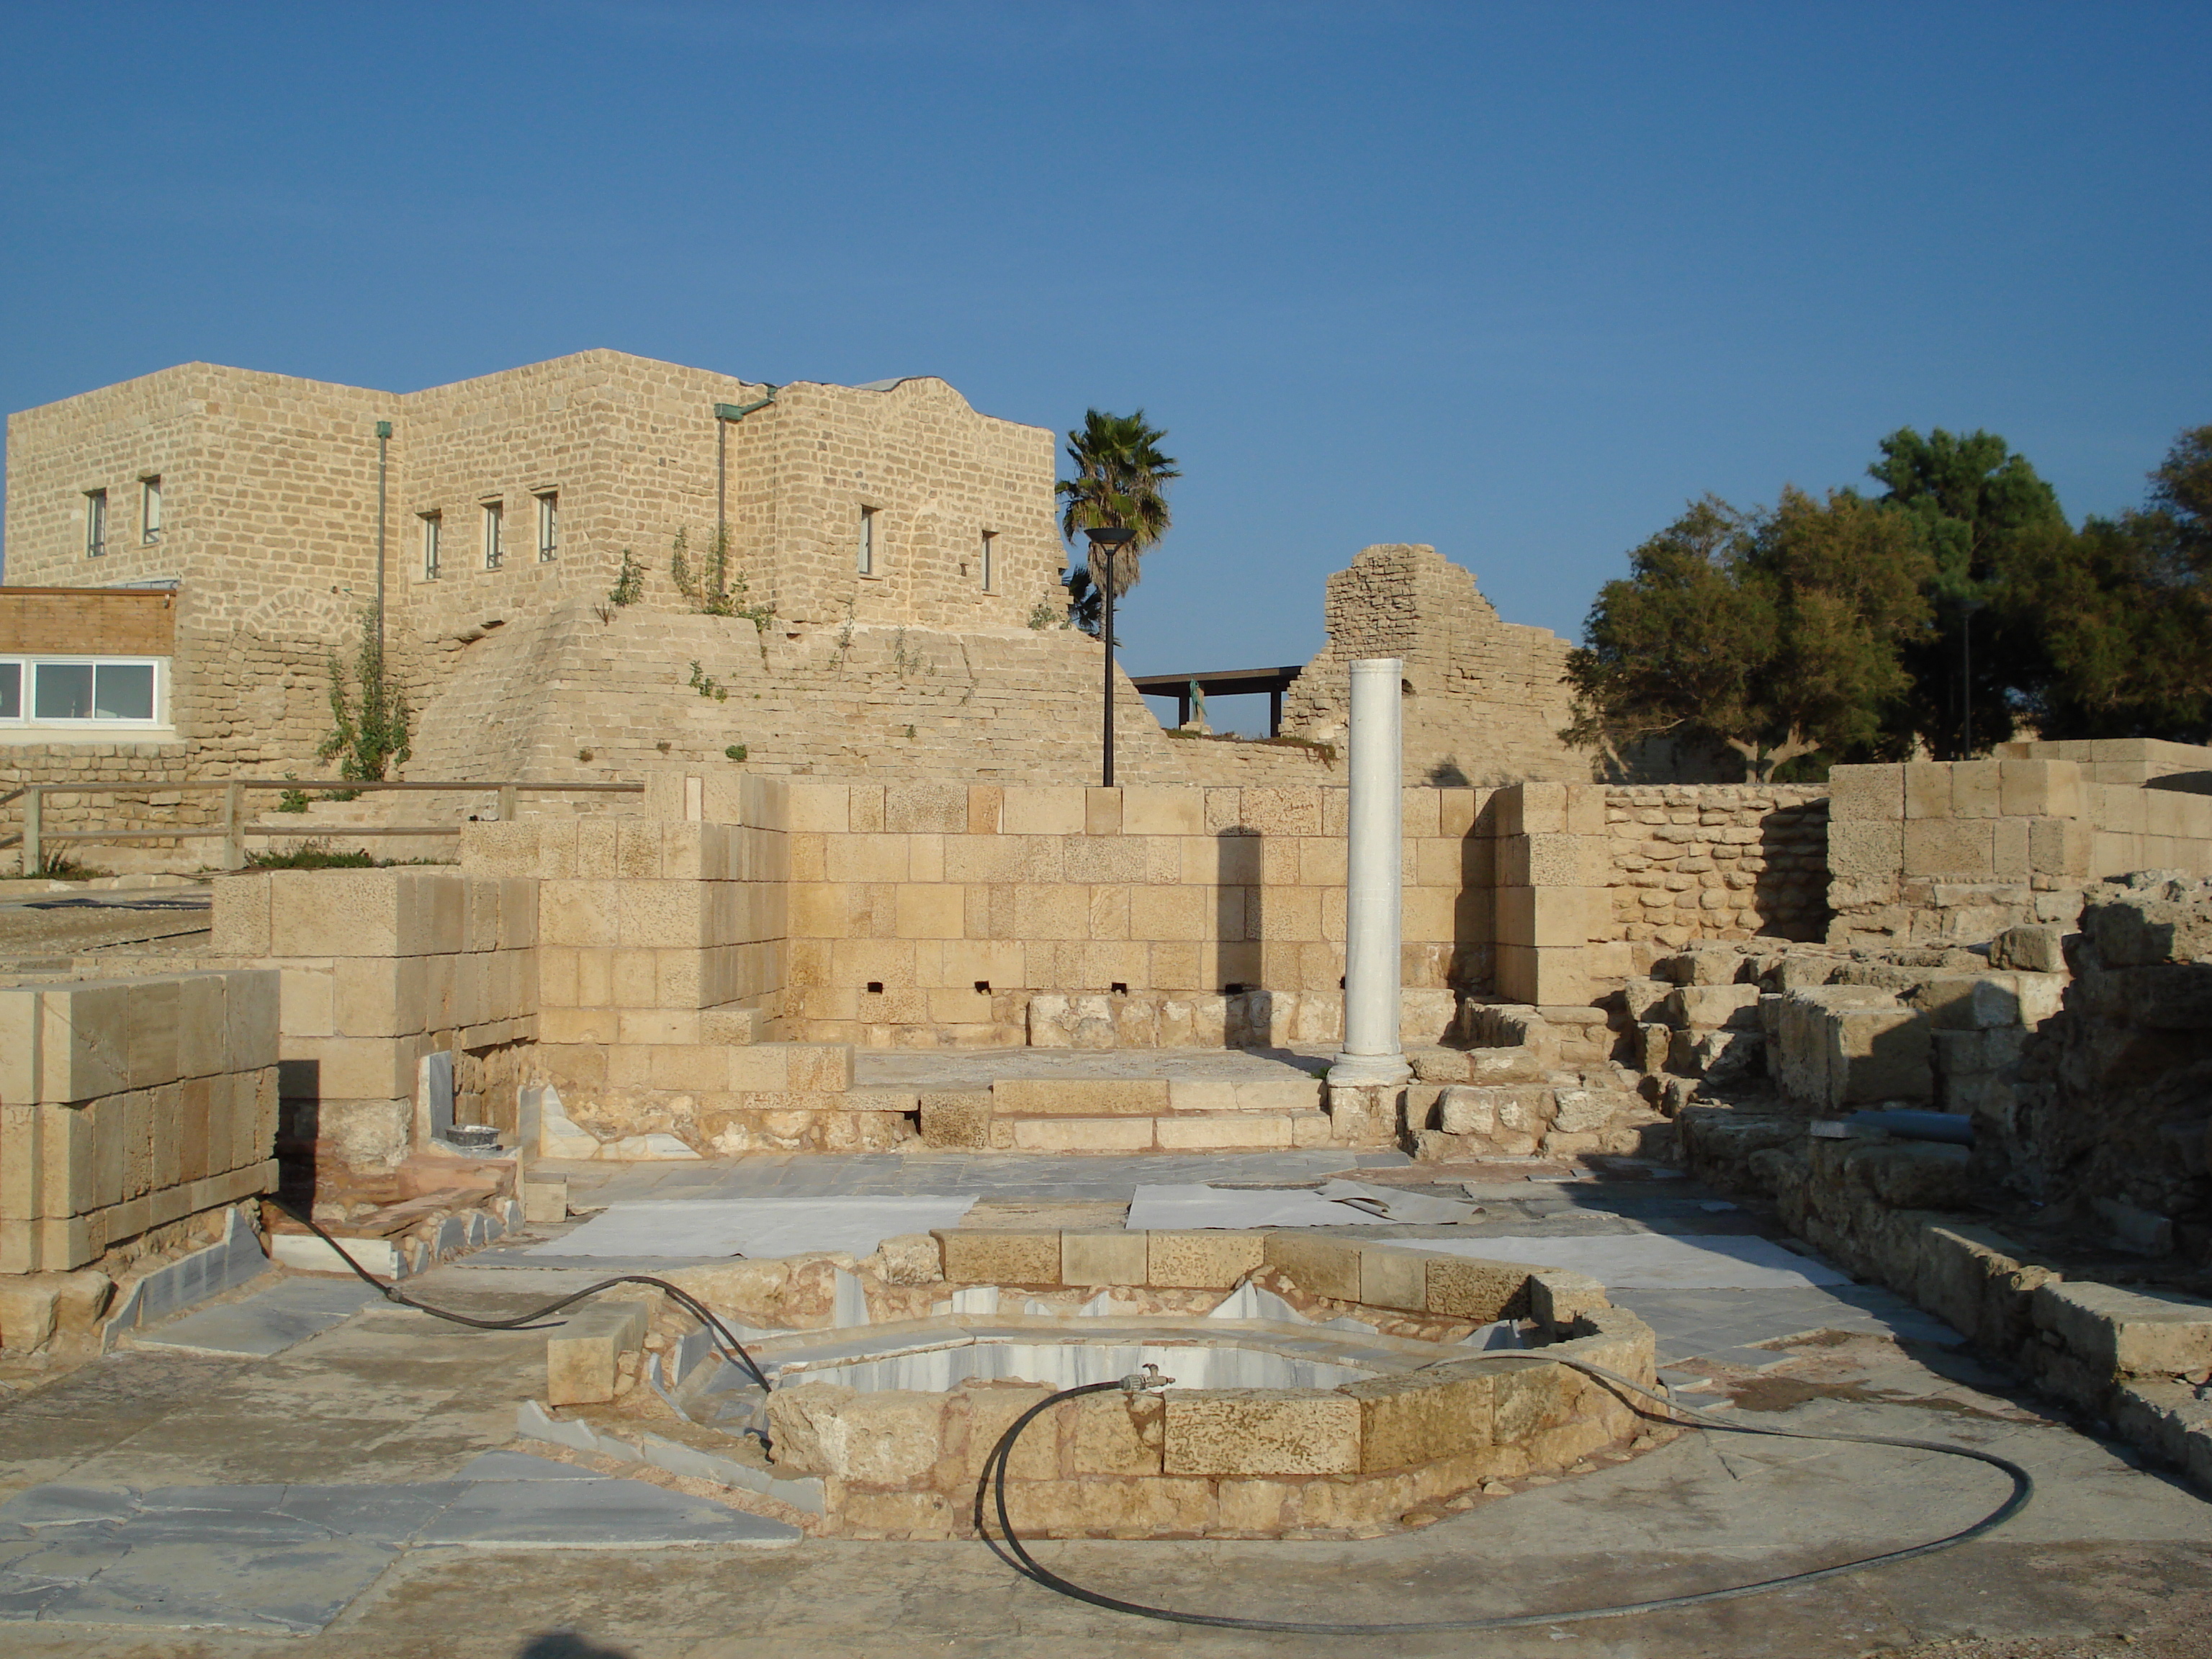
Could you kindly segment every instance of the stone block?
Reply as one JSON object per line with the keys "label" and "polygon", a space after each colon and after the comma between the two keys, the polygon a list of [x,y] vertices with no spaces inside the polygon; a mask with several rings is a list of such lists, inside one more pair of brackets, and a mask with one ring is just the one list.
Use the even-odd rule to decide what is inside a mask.
{"label": "stone block", "polygon": [[1137,1286],[1147,1284],[1148,1234],[1121,1231],[1090,1232],[1062,1231],[1060,1282],[1069,1286],[1110,1285]]}
{"label": "stone block", "polygon": [[1295,1144],[1295,1118],[1291,1114],[1241,1112],[1188,1119],[1164,1118],[1152,1121],[1156,1145],[1161,1151],[1184,1151],[1288,1149]]}
{"label": "stone block", "polygon": [[1944,876],[1986,880],[1995,874],[1994,823],[1989,819],[1927,818],[1908,819],[1904,832],[1903,873],[1908,877]]}
{"label": "stone block", "polygon": [[640,1348],[646,1334],[650,1306],[642,1300],[599,1299],[567,1316],[566,1322],[549,1334],[547,1347],[547,1402],[553,1406],[603,1403],[614,1399],[618,1364],[622,1354]]}
{"label": "stone block", "polygon": [[271,896],[270,874],[228,875],[213,884],[211,936],[208,949],[213,956],[263,958],[271,954],[270,939]]}
{"label": "stone block", "polygon": [[1014,1150],[1041,1152],[1135,1152],[1154,1148],[1154,1121],[1148,1118],[1030,1118],[1011,1120],[1012,1146]]}
{"label": "stone block", "polygon": [[1895,877],[1902,870],[1904,853],[1904,825],[1900,820],[1837,821],[1830,825],[1827,846],[1829,872],[1833,879],[1844,882],[1863,882]]}
{"label": "stone block", "polygon": [[1941,820],[1954,816],[1950,763],[1915,763],[1904,765],[1905,817],[1908,820]]}
{"label": "stone block", "polygon": [[1830,769],[1829,790],[1833,826],[1847,821],[1900,823],[1905,817],[1905,770],[1901,764],[1834,766]]}
{"label": "stone block", "polygon": [[1072,1473],[1077,1475],[1158,1476],[1163,1468],[1164,1405],[1157,1395],[1130,1395],[1118,1393],[1091,1396],[1072,1403],[1067,1411]]}
{"label": "stone block", "polygon": [[530,1223],[556,1223],[566,1220],[568,1212],[568,1186],[565,1180],[525,1180],[520,1185],[525,1221]]}
{"label": "stone block", "polygon": [[1556,1338],[1571,1335],[1578,1322],[1610,1305],[1603,1284],[1587,1275],[1560,1269],[1531,1271],[1528,1283],[1529,1317],[1549,1329]]}
{"label": "stone block", "polygon": [[2000,815],[2000,763],[1994,761],[1969,761],[1951,763],[1951,816],[1962,818],[1994,817]]}
{"label": "stone block", "polygon": [[1285,1390],[1176,1391],[1166,1397],[1164,1468],[1170,1475],[1353,1474],[1360,1469],[1361,1403],[1346,1394]]}
{"label": "stone block", "polygon": [[1024,1232],[953,1229],[934,1232],[944,1252],[944,1278],[951,1283],[1016,1285],[1056,1285],[1060,1283],[1061,1247],[1058,1231]]}
{"label": "stone block", "polygon": [[2212,1303],[2170,1292],[2150,1294],[2087,1282],[2054,1280],[2042,1285],[2033,1293],[2032,1316],[2036,1328],[2056,1335],[2070,1352],[2106,1379],[2117,1375],[2136,1376],[2201,1376],[2212,1368]]}
{"label": "stone block", "polygon": [[2001,774],[2000,799],[2002,813],[2009,817],[2077,818],[2085,810],[2080,769],[2075,762],[2007,759],[1998,763]]}
{"label": "stone block", "polygon": [[1359,1404],[1361,1470],[1368,1474],[1414,1467],[1481,1449],[1492,1443],[1493,1374],[1479,1365],[1456,1362],[1427,1367],[1408,1375],[1374,1378],[1348,1384],[1339,1390]]}
{"label": "stone block", "polygon": [[1980,1030],[2018,1025],[2024,1024],[2019,987],[2010,975],[1940,975],[1922,981],[1903,995],[1904,1002],[1926,1013],[1934,1027],[1942,1030]]}
{"label": "stone block", "polygon": [[1358,1299],[1367,1306],[1419,1312],[1428,1310],[1427,1257],[1415,1252],[1364,1244],[1360,1248],[1360,1292]]}
{"label": "stone block", "polygon": [[1496,797],[1498,836],[1508,836],[1568,833],[1568,785],[1549,782],[1525,782],[1500,788]]}
{"label": "stone block", "polygon": [[1163,1079],[1001,1078],[991,1086],[994,1109],[999,1114],[1012,1116],[1152,1116],[1171,1110],[1170,1083]]}
{"label": "stone block", "polygon": [[1677,987],[1667,998],[1665,1006],[1668,1022],[1680,1029],[1704,1030],[1724,1029],[1748,1030],[1757,1028],[1760,990],[1757,984],[1689,984]]}
{"label": "stone block", "polygon": [[1425,1257],[1425,1311],[1484,1324],[1526,1312],[1528,1284],[1535,1270],[1524,1265],[1490,1259],[1432,1255]]}
{"label": "stone block", "polygon": [[1153,1231],[1146,1234],[1146,1283],[1154,1286],[1227,1289],[1237,1285],[1263,1264],[1265,1239],[1261,1234],[1217,1231]]}
{"label": "stone block", "polygon": [[1297,1286],[1310,1294],[1354,1303],[1360,1299],[1361,1265],[1359,1249],[1355,1243],[1284,1231],[1264,1235],[1264,1260],[1267,1266],[1279,1269]]}
{"label": "stone block", "polygon": [[979,1090],[923,1091],[919,1097],[920,1127],[924,1144],[937,1148],[981,1150],[989,1146],[989,1132],[993,1116],[991,1091]]}
{"label": "stone block", "polygon": [[82,982],[46,987],[40,997],[41,1082],[36,1098],[51,1102],[80,1102],[117,1093],[128,1087],[129,1055],[128,984],[124,982]]}

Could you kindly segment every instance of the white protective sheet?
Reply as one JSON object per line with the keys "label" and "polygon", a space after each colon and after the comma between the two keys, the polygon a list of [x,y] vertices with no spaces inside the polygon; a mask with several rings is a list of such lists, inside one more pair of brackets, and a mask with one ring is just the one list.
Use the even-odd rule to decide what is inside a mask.
{"label": "white protective sheet", "polygon": [[1583,1273],[1614,1290],[1778,1289],[1848,1285],[1850,1276],[1765,1238],[1735,1235],[1675,1235],[1638,1232],[1559,1237],[1491,1237],[1404,1241],[1407,1249],[1521,1263]]}
{"label": "white protective sheet", "polygon": [[872,1254],[884,1238],[957,1225],[975,1201],[972,1196],[855,1196],[739,1200],[653,1200],[614,1204],[566,1236],[534,1246],[528,1254],[551,1256],[663,1257],[780,1257],[813,1252],[843,1251],[860,1257]]}

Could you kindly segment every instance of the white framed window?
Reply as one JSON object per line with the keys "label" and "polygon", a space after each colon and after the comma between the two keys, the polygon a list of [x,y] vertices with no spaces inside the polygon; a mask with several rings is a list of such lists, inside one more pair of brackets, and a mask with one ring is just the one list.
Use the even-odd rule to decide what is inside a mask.
{"label": "white framed window", "polygon": [[167,721],[168,659],[162,658],[111,658],[61,655],[13,655],[0,659],[0,725],[105,728],[164,726]]}
{"label": "white framed window", "polygon": [[440,577],[442,513],[434,511],[419,514],[423,577],[434,581]]}
{"label": "white framed window", "polygon": [[863,576],[878,575],[877,538],[877,508],[863,505],[860,511],[856,562],[858,574]]}
{"label": "white framed window", "polygon": [[86,509],[85,523],[86,526],[85,552],[88,557],[103,556],[106,550],[106,531],[108,493],[104,488],[85,492]]}
{"label": "white framed window", "polygon": [[558,556],[558,496],[556,491],[545,491],[536,494],[538,539],[538,556],[540,562],[551,562]]}
{"label": "white framed window", "polygon": [[498,570],[503,563],[503,501],[496,500],[482,503],[483,521],[482,532],[484,568],[488,570]]}
{"label": "white framed window", "polygon": [[161,500],[161,479],[157,474],[141,477],[141,540],[145,544],[159,544],[162,536]]}
{"label": "white framed window", "polygon": [[988,530],[980,534],[980,585],[982,591],[989,593],[996,591],[995,543],[997,533]]}

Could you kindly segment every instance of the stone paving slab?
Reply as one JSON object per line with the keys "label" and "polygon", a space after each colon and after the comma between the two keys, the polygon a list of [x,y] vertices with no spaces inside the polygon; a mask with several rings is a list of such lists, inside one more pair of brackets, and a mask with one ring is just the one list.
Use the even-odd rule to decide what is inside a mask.
{"label": "stone paving slab", "polygon": [[266,1358],[339,1325],[364,1307],[382,1303],[378,1291],[356,1280],[335,1281],[325,1279],[288,1279],[271,1283],[237,1302],[196,1312],[131,1339],[134,1346]]}
{"label": "stone paving slab", "polygon": [[711,1545],[771,1547],[798,1542],[798,1528],[634,1480],[598,1476],[523,1455],[496,1452],[474,1461],[477,1479],[380,1486],[260,1485],[109,1490],[62,1485],[33,1489],[0,1505],[0,1621],[224,1629],[301,1636],[320,1631],[410,1548],[635,1550]]}

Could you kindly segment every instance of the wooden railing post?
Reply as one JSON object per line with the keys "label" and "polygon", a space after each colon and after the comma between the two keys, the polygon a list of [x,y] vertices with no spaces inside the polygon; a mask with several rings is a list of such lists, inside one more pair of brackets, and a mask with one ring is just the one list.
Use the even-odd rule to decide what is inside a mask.
{"label": "wooden railing post", "polygon": [[245,863],[241,817],[243,788],[238,781],[226,782],[223,792],[221,823],[222,836],[222,867],[227,870],[236,870],[243,867]]}
{"label": "wooden railing post", "polygon": [[41,837],[43,795],[41,787],[33,785],[27,787],[24,793],[24,813],[21,849],[21,874],[26,878],[37,876],[42,865]]}

